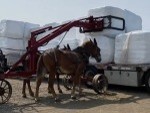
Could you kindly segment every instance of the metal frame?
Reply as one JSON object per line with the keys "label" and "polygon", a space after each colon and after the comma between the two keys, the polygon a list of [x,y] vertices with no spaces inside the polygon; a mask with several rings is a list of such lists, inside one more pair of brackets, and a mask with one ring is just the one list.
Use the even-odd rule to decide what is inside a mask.
{"label": "metal frame", "polygon": [[[108,15],[110,16],[96,17],[90,16],[90,17],[77,20],[68,22],[68,23],[63,24],[59,26],[54,27],[50,26],[42,28],[38,30],[31,32],[31,37],[29,41],[28,40],[28,45],[26,53],[9,69],[11,70],[9,70],[3,74],[0,75],[0,78],[3,79],[10,77],[17,77],[15,76],[26,77],[31,76],[36,73],[37,58],[38,48],[39,47],[53,39],[64,32],[69,31],[70,28],[75,27],[79,27],[81,33],[90,32],[94,32],[101,31],[104,29],[111,29],[124,30],[125,26],[125,20],[121,18],[112,16]],[[17,71],[12,71],[19,65],[23,63],[23,61],[27,59],[28,57],[28,70],[23,71],[19,72]],[[112,18],[117,19],[122,21],[123,25],[121,28],[115,28],[111,26]],[[36,40],[36,36],[39,34],[46,32],[48,30],[53,30],[51,33],[45,36],[39,40]],[[104,25],[104,19],[108,19],[109,21],[109,25],[107,26]]]}

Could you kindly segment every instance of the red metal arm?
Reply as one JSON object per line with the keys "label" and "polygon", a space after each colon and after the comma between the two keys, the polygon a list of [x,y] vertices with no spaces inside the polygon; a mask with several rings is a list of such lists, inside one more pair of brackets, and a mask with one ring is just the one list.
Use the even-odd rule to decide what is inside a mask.
{"label": "red metal arm", "polygon": [[[64,25],[57,26],[53,28],[50,26],[43,28],[42,28],[31,33],[31,37],[28,43],[27,51],[20,59],[20,60],[15,63],[10,70],[9,70],[3,75],[6,77],[13,76],[17,76],[19,74],[20,74],[19,76],[28,76],[36,73],[36,66],[37,62],[36,58],[37,58],[38,47],[39,47],[53,39],[64,32],[69,30],[70,28],[75,27],[80,27],[82,30],[82,32],[86,32],[101,31],[104,29],[104,24],[103,17],[98,17],[94,18],[92,17],[88,17],[90,18],[85,18],[78,20],[77,20],[63,24]],[[17,72],[11,72],[11,70],[15,68],[26,59],[27,55],[28,56],[29,64],[28,68],[29,67],[28,71],[24,71],[19,73]],[[36,40],[36,35],[40,34],[46,31],[47,29],[49,30],[53,30],[51,29],[55,30],[49,34],[41,39],[37,41]],[[110,29],[110,26],[109,27]]]}

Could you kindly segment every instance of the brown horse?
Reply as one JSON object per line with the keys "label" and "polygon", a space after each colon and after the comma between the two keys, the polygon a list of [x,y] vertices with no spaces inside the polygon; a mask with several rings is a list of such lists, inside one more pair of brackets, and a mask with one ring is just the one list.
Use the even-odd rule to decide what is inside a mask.
{"label": "brown horse", "polygon": [[73,86],[71,94],[71,98],[74,99],[75,99],[75,88],[77,84],[80,85],[80,76],[82,75],[85,68],[86,67],[85,56],[91,56],[95,58],[97,62],[100,62],[101,60],[100,49],[97,45],[95,38],[93,43],[91,40],[84,43],[80,48],[82,48],[82,50],[81,54],[71,51],[62,50],[56,49],[50,49],[45,51],[40,57],[37,64],[37,72],[36,85],[35,98],[36,102],[38,100],[39,88],[41,84],[43,76],[44,75],[47,73],[49,74],[49,87],[52,93],[52,94],[56,101],[58,100],[58,98],[53,87],[54,82],[56,73],[59,71],[57,70],[61,71],[61,73],[72,75],[73,81]]}
{"label": "brown horse", "polygon": [[[27,84],[30,96],[32,96],[33,98],[34,94],[33,91],[32,91],[30,83],[31,77],[23,79],[22,95],[23,98],[26,98],[26,86]],[[60,83],[59,74],[60,73],[56,73],[57,85],[57,86],[59,93],[62,93],[62,91],[59,84]],[[23,70],[28,70],[28,57],[22,62],[23,68]],[[71,50],[69,45],[65,46],[64,44],[64,48],[61,49],[63,50]],[[37,59],[38,59],[41,53],[39,52],[37,52]],[[51,93],[49,90],[49,86],[48,88],[48,92]]]}

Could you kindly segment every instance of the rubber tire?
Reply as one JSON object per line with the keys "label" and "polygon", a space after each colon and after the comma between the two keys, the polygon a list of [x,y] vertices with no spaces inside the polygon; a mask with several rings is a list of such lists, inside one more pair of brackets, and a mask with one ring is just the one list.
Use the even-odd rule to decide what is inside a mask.
{"label": "rubber tire", "polygon": [[145,77],[145,85],[148,92],[150,93],[150,72],[148,72]]}
{"label": "rubber tire", "polygon": [[62,80],[63,85],[67,90],[71,90],[73,85],[73,84],[70,79],[71,79],[71,76],[67,75],[65,75]]}
{"label": "rubber tire", "polygon": [[[94,66],[92,65],[88,65],[86,68],[84,76],[86,77],[89,76],[92,78],[98,73],[98,69]],[[89,81],[87,81],[86,83],[85,81],[85,86],[88,88],[92,88],[93,87],[93,83]]]}
{"label": "rubber tire", "polygon": [[0,81],[2,81],[6,83],[6,86],[8,86],[8,90],[9,90],[7,97],[2,101],[0,101],[0,104],[5,104],[3,103],[9,102],[7,101],[11,98],[12,92],[12,87],[10,83],[6,80],[4,79],[0,79]]}
{"label": "rubber tire", "polygon": [[[93,89],[97,94],[101,94],[106,92],[108,88],[108,80],[106,76],[102,74],[99,74],[95,75],[92,82],[93,84]],[[102,80],[103,82],[104,83],[99,83],[100,78],[101,79],[104,79]],[[99,86],[99,85],[103,85],[104,86]]]}

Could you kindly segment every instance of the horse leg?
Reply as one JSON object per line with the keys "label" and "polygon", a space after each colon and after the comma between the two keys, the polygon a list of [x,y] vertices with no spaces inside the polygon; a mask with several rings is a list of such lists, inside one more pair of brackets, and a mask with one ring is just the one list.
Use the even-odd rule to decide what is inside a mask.
{"label": "horse leg", "polygon": [[60,74],[56,73],[57,85],[57,86],[59,93],[63,93],[60,87],[60,80],[59,75]]}
{"label": "horse leg", "polygon": [[49,85],[49,79],[51,78],[48,78],[48,93],[51,94],[51,89]]}
{"label": "horse leg", "polygon": [[23,98],[26,98],[26,92],[25,94],[26,86],[26,79],[24,79],[23,82],[22,95]]}
{"label": "horse leg", "polygon": [[49,89],[51,92],[56,102],[60,101],[56,94],[55,89],[54,91],[54,86],[55,76],[55,72],[50,71],[52,72],[50,73],[49,74],[49,82],[48,80]]}
{"label": "horse leg", "polygon": [[[76,99],[75,93],[75,89],[76,85],[75,80],[73,82],[73,87],[71,93],[71,97],[72,99]],[[72,78],[75,79],[77,78],[75,77]]]}
{"label": "horse leg", "polygon": [[72,99],[76,99],[75,92],[75,88],[78,83],[79,89],[79,94],[81,95],[82,94],[81,83],[81,75],[83,74],[84,66],[82,62],[77,68],[74,78],[73,84],[73,88],[71,93],[71,97]]}
{"label": "horse leg", "polygon": [[38,101],[39,93],[39,88],[41,84],[43,77],[39,76],[37,76],[36,81],[36,86],[35,97],[35,101]]}
{"label": "horse leg", "polygon": [[30,78],[29,77],[26,81],[26,82],[28,86],[30,96],[34,97],[34,94],[31,88],[30,82]]}
{"label": "horse leg", "polygon": [[[60,83],[59,74],[57,72],[56,74],[57,86],[59,93],[63,93],[60,87]],[[48,84],[48,93],[51,93],[51,90]]]}

